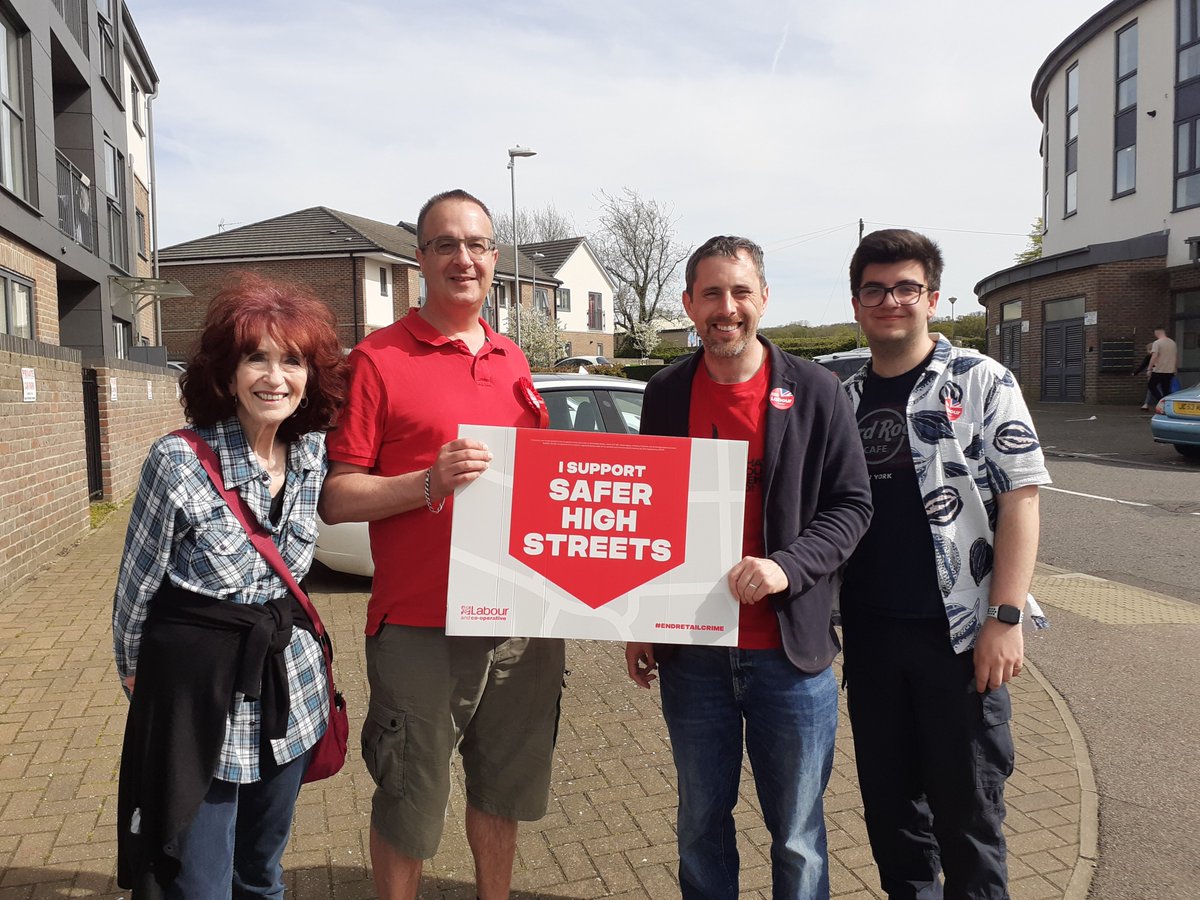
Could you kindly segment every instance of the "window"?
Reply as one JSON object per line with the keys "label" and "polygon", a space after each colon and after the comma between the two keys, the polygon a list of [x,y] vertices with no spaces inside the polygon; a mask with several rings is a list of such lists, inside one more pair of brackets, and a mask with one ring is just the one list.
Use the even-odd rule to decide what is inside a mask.
{"label": "window", "polygon": [[106,142],[104,159],[105,167],[105,180],[104,189],[108,196],[107,202],[109,238],[109,258],[113,264],[128,270],[128,247],[125,218],[123,212],[125,193],[125,156],[112,145]]}
{"label": "window", "polygon": [[97,0],[97,21],[100,40],[100,74],[108,82],[109,86],[120,91],[120,81],[117,76],[119,69],[118,59],[116,49],[116,39],[115,18],[113,10],[113,0]]}
{"label": "window", "polygon": [[602,295],[597,292],[588,292],[588,328],[592,330],[602,330],[604,327],[604,315],[602,303]]}
{"label": "window", "polygon": [[1050,301],[1045,304],[1044,321],[1049,322],[1061,321],[1070,319],[1083,318],[1085,313],[1085,298],[1079,297],[1062,300]]}
{"label": "window", "polygon": [[1177,83],[1182,83],[1200,75],[1200,0],[1178,0],[1177,77]]}
{"label": "window", "polygon": [[570,299],[570,288],[560,287],[557,292],[556,303],[556,309],[560,311],[570,311],[571,306]]}
{"label": "window", "polygon": [[423,307],[427,298],[427,283],[423,274],[419,275],[418,292],[418,305]]}
{"label": "window", "polygon": [[132,342],[132,328],[130,324],[119,320],[113,320],[112,324],[114,331],[114,341],[115,351],[117,358],[124,359],[128,358],[128,349]]}
{"label": "window", "polygon": [[1049,197],[1050,183],[1049,166],[1050,154],[1049,150],[1050,144],[1049,132],[1050,114],[1050,101],[1048,92],[1043,101],[1043,113],[1042,117],[1043,127],[1040,149],[1042,158],[1043,180],[1042,226],[1044,234],[1048,227],[1050,219],[1050,206]]}
{"label": "window", "polygon": [[1078,180],[1079,83],[1078,62],[1067,71],[1066,82],[1066,131],[1064,216],[1074,215],[1077,210]]}
{"label": "window", "polygon": [[388,268],[380,266],[378,270],[379,276],[380,295],[384,297],[388,297],[388,285],[389,281],[388,276]]}
{"label": "window", "polygon": [[33,284],[13,273],[0,269],[0,333],[33,340]]}
{"label": "window", "polygon": [[1003,304],[1001,308],[1001,318],[1003,322],[1008,322],[1020,320],[1022,311],[1022,300],[1015,300]]}
{"label": "window", "polygon": [[22,198],[26,198],[24,114],[21,47],[23,42],[10,21],[0,12],[0,185]]}
{"label": "window", "polygon": [[135,77],[131,77],[130,82],[130,96],[131,116],[132,122],[139,133],[144,133],[142,125],[142,93]]}
{"label": "window", "polygon": [[493,284],[491,293],[494,299],[496,309],[504,309],[507,305],[506,299],[507,293],[506,285],[501,283]]}
{"label": "window", "polygon": [[1200,117],[1196,117],[1176,124],[1176,177],[1175,208],[1180,209],[1200,205],[1200,148],[1197,141],[1197,129]]}
{"label": "window", "polygon": [[539,312],[545,315],[549,316],[548,290],[544,288],[535,288],[535,297],[534,308]]}
{"label": "window", "polygon": [[140,210],[135,210],[137,250],[139,256],[144,259],[148,258],[147,222],[145,214]]}
{"label": "window", "polygon": [[1137,83],[1138,59],[1138,30],[1136,20],[1116,34],[1116,96],[1114,130],[1114,198],[1134,192],[1136,185]]}

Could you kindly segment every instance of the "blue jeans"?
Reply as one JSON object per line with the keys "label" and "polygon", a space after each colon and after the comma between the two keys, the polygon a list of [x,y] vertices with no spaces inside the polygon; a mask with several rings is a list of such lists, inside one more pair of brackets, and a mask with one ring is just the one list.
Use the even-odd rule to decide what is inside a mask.
{"label": "blue jeans", "polygon": [[261,781],[239,784],[214,779],[205,799],[181,841],[181,869],[167,892],[167,900],[221,900],[255,897],[281,898],[284,892],[281,860],[289,838],[295,804],[310,754],[306,753],[297,759],[282,765],[263,760]]}
{"label": "blue jeans", "polygon": [[773,897],[791,900],[818,900],[829,897],[827,849],[822,797],[831,773],[838,712],[838,690],[831,668],[810,676],[793,667],[782,650],[747,650],[686,646],[672,649],[660,666],[662,704],[678,776],[678,835],[682,898],[738,898],[739,861],[733,817],[742,765],[743,730],[763,816],[771,837]]}

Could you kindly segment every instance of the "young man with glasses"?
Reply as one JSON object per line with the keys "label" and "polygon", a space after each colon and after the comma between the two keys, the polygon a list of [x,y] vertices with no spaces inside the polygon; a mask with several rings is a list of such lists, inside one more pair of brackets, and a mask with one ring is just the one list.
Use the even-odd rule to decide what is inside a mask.
{"label": "young man with glasses", "polygon": [[822,797],[831,773],[837,720],[837,684],[831,665],[839,647],[831,623],[832,574],[845,561],[871,516],[867,475],[849,404],[826,369],[786,354],[756,335],[768,298],[761,247],[745,238],[717,236],[695,251],[686,265],[683,304],[704,346],[686,362],[663,369],[646,387],[641,433],[747,441],[748,453],[742,558],[727,574],[729,589],[740,604],[738,647],[626,645],[627,674],[640,686],[649,687],[656,669],[678,777],[679,886],[684,900],[736,900],[739,894],[739,864],[734,817],[745,742],[771,846],[773,896],[801,900],[827,900],[830,890]]}
{"label": "young man with glasses", "polygon": [[519,348],[479,318],[498,260],[490,214],[482,202],[462,190],[436,195],[423,206],[418,219],[416,256],[427,284],[426,303],[389,327],[372,333],[352,351],[349,402],[327,444],[331,465],[319,507],[326,522],[369,520],[375,574],[367,616],[366,656],[371,695],[362,737],[364,761],[377,786],[372,803],[370,846],[377,892],[385,900],[410,900],[417,895],[423,860],[434,857],[444,828],[453,750],[459,748],[466,780],[466,834],[475,859],[477,895],[484,900],[508,897],[519,820],[541,819],[546,810],[564,664],[563,640],[448,637],[445,633],[453,492],[486,470],[492,455],[481,442],[456,438],[460,422],[534,428],[540,424],[527,361]]}
{"label": "young man with glasses", "polygon": [[940,898],[939,868],[944,875],[944,896],[980,900],[1007,898],[1003,790],[1014,761],[1007,682],[1021,673],[1023,653],[1022,619],[1045,625],[1028,592],[1038,549],[1038,485],[1050,482],[1026,404],[1011,373],[989,357],[956,347],[927,329],[937,307],[943,263],[939,247],[927,237],[908,230],[884,230],[866,236],[850,263],[852,307],[871,348],[870,364],[847,380],[871,477],[874,518],[846,567],[841,596],[846,688],[867,827],[882,886],[890,898]]}

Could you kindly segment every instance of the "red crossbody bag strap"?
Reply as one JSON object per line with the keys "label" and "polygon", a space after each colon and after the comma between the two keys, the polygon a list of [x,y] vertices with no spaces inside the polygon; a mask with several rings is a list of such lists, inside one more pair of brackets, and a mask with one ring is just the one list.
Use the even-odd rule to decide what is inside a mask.
{"label": "red crossbody bag strap", "polygon": [[186,441],[192,448],[216,489],[246,531],[256,549],[275,570],[296,598],[309,617],[322,648],[328,648],[324,627],[319,615],[287,566],[274,542],[254,516],[241,494],[225,487],[219,459],[210,445],[194,431],[187,429],[180,429],[171,433]]}

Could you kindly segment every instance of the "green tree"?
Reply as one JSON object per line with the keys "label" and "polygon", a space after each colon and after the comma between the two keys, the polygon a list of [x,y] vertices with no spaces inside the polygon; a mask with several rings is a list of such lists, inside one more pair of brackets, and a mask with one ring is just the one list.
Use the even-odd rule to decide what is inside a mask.
{"label": "green tree", "polygon": [[1015,262],[1021,265],[1043,257],[1043,238],[1045,230],[1043,217],[1038,216],[1031,225],[1031,229],[1028,235],[1028,242],[1026,248],[1014,257]]}

